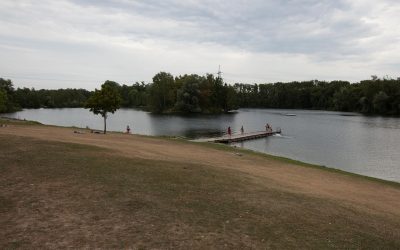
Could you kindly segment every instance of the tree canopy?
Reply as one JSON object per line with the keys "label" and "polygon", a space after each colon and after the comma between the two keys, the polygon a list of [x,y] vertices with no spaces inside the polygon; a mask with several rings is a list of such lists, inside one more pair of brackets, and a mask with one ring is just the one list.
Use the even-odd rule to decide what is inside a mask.
{"label": "tree canopy", "polygon": [[0,113],[5,112],[7,112],[7,105],[8,101],[6,92],[2,89],[0,89]]}
{"label": "tree canopy", "polygon": [[18,110],[18,106],[14,101],[14,88],[11,80],[7,80],[2,78],[0,78],[0,113],[7,112],[12,112]]}
{"label": "tree canopy", "polygon": [[104,134],[106,134],[106,122],[108,113],[114,113],[120,106],[122,100],[118,91],[119,84],[115,82],[110,81],[106,81],[101,87],[100,91],[96,89],[92,95],[88,99],[85,108],[89,108],[92,113],[96,114],[100,114],[104,119]]}
{"label": "tree canopy", "polygon": [[153,77],[153,83],[149,87],[149,106],[153,112],[161,113],[169,109],[174,105],[176,96],[174,92],[175,82],[173,76],[169,73],[164,72],[160,72]]}

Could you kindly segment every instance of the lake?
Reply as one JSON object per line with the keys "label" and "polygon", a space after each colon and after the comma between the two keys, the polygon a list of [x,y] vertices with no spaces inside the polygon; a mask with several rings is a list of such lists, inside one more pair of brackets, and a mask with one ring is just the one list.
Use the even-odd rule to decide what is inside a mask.
{"label": "lake", "polygon": [[[180,136],[193,139],[206,137],[219,136],[226,132],[227,127],[231,126],[233,132],[238,132],[243,125],[246,132],[264,130],[267,122],[274,127],[280,127],[283,134],[235,144],[237,146],[274,155],[282,156],[302,161],[326,166],[373,177],[400,182],[400,118],[384,117],[371,117],[358,114],[323,111],[292,110],[256,109],[241,109],[234,114],[181,116],[175,115],[157,115],[134,109],[120,109],[108,119],[108,130],[117,131],[125,131],[127,125],[131,127],[131,132],[146,135],[157,135]],[[10,114],[6,114],[2,116],[38,121],[44,124],[84,127],[88,126],[95,129],[102,129],[103,121],[101,117],[91,114],[88,110],[80,108],[72,109],[30,109]]]}

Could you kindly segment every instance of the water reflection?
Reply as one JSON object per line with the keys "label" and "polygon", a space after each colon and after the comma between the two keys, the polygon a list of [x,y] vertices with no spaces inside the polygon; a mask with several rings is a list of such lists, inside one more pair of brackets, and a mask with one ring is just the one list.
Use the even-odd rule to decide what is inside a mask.
{"label": "water reflection", "polygon": [[227,124],[233,123],[236,116],[231,114],[223,115],[193,115],[189,116],[167,115],[161,115],[149,114],[150,124],[150,134],[162,135],[166,135],[183,136],[191,139],[202,137],[219,136],[224,133],[227,127]]}

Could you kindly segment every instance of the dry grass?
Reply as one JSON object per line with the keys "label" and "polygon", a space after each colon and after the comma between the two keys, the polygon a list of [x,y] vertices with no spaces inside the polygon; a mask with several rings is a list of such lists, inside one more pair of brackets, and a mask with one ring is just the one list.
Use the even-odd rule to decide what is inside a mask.
{"label": "dry grass", "polygon": [[361,209],[358,205],[325,196],[291,190],[272,180],[233,169],[215,167],[197,162],[189,163],[181,161],[124,157],[117,151],[92,146],[35,139],[0,133],[0,248],[63,248],[67,247],[116,248],[181,248],[185,249],[232,248],[240,249],[253,248],[316,248],[385,248],[400,249],[400,219],[397,214],[371,209]]}

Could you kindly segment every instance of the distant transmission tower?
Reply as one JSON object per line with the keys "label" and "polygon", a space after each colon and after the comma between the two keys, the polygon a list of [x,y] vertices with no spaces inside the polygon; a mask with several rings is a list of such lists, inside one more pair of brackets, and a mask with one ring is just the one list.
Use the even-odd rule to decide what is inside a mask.
{"label": "distant transmission tower", "polygon": [[222,76],[221,67],[219,64],[219,68],[217,73],[218,77],[217,78],[221,80],[222,80]]}

